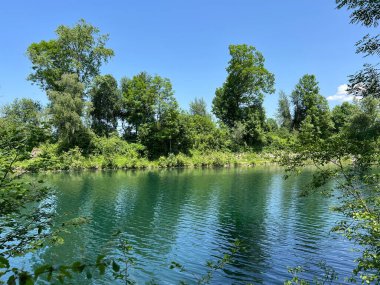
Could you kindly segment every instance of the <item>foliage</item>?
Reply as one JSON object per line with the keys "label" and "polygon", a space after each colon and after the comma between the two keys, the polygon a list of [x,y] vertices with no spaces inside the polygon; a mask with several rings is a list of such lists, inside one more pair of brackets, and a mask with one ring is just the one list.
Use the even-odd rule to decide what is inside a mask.
{"label": "foliage", "polygon": [[218,127],[213,121],[210,116],[202,116],[197,114],[193,115],[189,115],[185,113],[181,113],[179,117],[179,123],[182,128],[182,134],[181,151],[186,152],[190,149],[197,150],[202,152],[226,150],[230,144],[230,140],[227,128],[223,126]]}
{"label": "foliage", "polygon": [[55,127],[57,136],[63,150],[67,150],[72,147],[79,146],[87,150],[89,143],[89,132],[85,127],[82,120],[85,104],[83,100],[84,94],[84,85],[78,81],[77,75],[73,74],[64,74],[60,80],[56,82],[56,85],[60,91],[49,90],[47,93],[51,102],[48,111],[51,115],[51,124]]}
{"label": "foliage", "polygon": [[336,132],[340,132],[345,125],[349,123],[352,116],[357,110],[355,109],[357,109],[356,105],[352,104],[348,102],[344,102],[340,105],[338,105],[334,107],[331,113],[332,120],[334,127],[334,131]]}
{"label": "foliage", "polygon": [[294,268],[288,268],[288,272],[292,275],[292,279],[284,282],[284,285],[308,285],[312,284],[316,285],[320,285],[335,284],[335,282],[338,278],[338,276],[334,269],[330,266],[329,266],[324,262],[320,262],[318,265],[319,268],[323,270],[324,274],[320,277],[314,276],[312,282],[310,282],[300,276],[306,271],[302,266],[292,267]]}
{"label": "foliage", "polygon": [[[265,121],[265,114],[262,105],[265,93],[274,93],[274,75],[269,72],[264,66],[265,59],[261,53],[251,46],[243,45],[230,45],[229,48],[231,59],[227,68],[228,73],[227,78],[222,87],[216,90],[212,108],[214,115],[230,128],[236,127],[239,122],[244,123],[248,129],[263,128]],[[254,137],[249,133],[244,133],[247,138],[247,143],[253,143],[260,140]],[[254,131],[260,133],[260,129]]]}
{"label": "foliage", "polygon": [[193,115],[204,116],[208,116],[207,107],[206,103],[203,98],[197,99],[199,98],[195,98],[191,103],[190,101],[190,114]]}
{"label": "foliage", "polygon": [[[49,128],[44,118],[41,104],[30,99],[24,98],[20,100],[16,99],[10,104],[6,105],[1,108],[1,116],[0,114],[1,128],[0,133],[13,130],[18,132],[18,137],[22,136],[25,140],[25,144],[30,150],[48,139],[50,135],[49,132]],[[17,137],[13,135],[12,138]]]}
{"label": "foliage", "polygon": [[117,120],[119,116],[120,112],[121,97],[118,89],[117,82],[111,75],[105,75],[103,76],[97,76],[94,81],[93,85],[89,92],[91,100],[92,105],[92,109],[90,113],[92,120],[92,128],[98,136],[109,136],[111,132],[116,132],[117,124]]}
{"label": "foliage", "polygon": [[[305,74],[299,81],[291,95],[292,102],[294,105],[293,128],[299,130],[306,127],[305,125],[312,130],[315,136],[326,137],[328,136],[331,130],[332,126],[328,104],[326,99],[319,94],[319,86],[314,75]],[[304,121],[308,118],[307,122]]]}
{"label": "foliage", "polygon": [[290,130],[292,125],[292,118],[290,108],[290,104],[287,96],[284,91],[280,91],[279,98],[277,113],[277,116],[280,127],[283,128]]}
{"label": "foliage", "polygon": [[62,25],[58,27],[56,31],[57,39],[50,40],[32,44],[28,47],[27,54],[32,64],[33,73],[29,75],[28,79],[34,83],[38,84],[41,88],[47,90],[52,89],[56,91],[60,90],[60,86],[56,84],[61,79],[64,74],[76,74],[79,81],[83,84],[86,90],[93,78],[99,74],[101,65],[114,55],[113,50],[105,47],[108,40],[108,35],[99,35],[99,29],[87,23],[82,18],[74,27],[70,27]]}
{"label": "foliage", "polygon": [[[295,171],[309,162],[313,163],[319,170],[315,175],[311,185],[311,189],[317,189],[333,179],[337,182],[336,188],[339,192],[330,192],[326,194],[338,196],[340,203],[335,209],[345,217],[334,229],[342,234],[360,246],[361,255],[357,260],[357,265],[352,280],[358,275],[363,283],[371,283],[378,284],[380,280],[380,257],[378,253],[380,249],[380,230],[379,226],[380,214],[380,178],[378,171],[380,160],[380,103],[378,99],[368,97],[359,102],[356,110],[350,117],[339,133],[324,139],[308,135],[306,130],[295,143],[291,145],[290,152],[280,158],[281,164],[287,166],[289,171]],[[306,124],[311,124],[309,119]]]}
{"label": "foliage", "polygon": [[[350,76],[348,91],[352,95],[365,97],[370,96],[380,98],[380,72],[378,66],[379,65],[365,64],[362,70],[359,71],[355,74]],[[380,19],[380,5],[379,1],[375,0],[362,1],[358,0],[336,0],[337,6],[338,9],[345,8],[352,12],[350,16],[351,20],[351,23],[358,24],[368,27],[377,27]],[[380,56],[380,35],[378,34],[374,36],[367,34],[361,40],[356,43],[357,48],[356,52],[364,54],[366,56]]]}

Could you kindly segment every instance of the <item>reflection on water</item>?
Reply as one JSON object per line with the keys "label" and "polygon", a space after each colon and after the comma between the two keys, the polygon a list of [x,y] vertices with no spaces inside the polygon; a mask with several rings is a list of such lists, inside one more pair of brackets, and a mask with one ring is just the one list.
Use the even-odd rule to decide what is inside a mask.
{"label": "reflection on water", "polygon": [[[191,284],[194,274],[201,275],[206,272],[205,264],[207,260],[217,260],[230,250],[234,239],[240,239],[245,247],[245,251],[238,254],[234,262],[215,274],[212,283],[217,284],[281,284],[289,277],[287,266],[305,265],[313,270],[319,270],[314,266],[321,260],[325,260],[346,277],[353,266],[353,255],[347,242],[329,232],[337,218],[329,210],[334,201],[324,197],[316,196],[301,198],[298,194],[300,186],[305,184],[310,174],[306,173],[299,177],[283,180],[281,170],[270,168],[249,169],[134,171],[67,173],[49,175],[44,178],[57,190],[56,219],[57,224],[78,216],[91,217],[92,222],[65,234],[65,244],[44,250],[33,257],[33,262],[43,262],[66,263],[83,258],[94,259],[99,253],[118,254],[114,247],[112,234],[120,229],[134,247],[134,255],[137,261],[130,275],[140,284],[155,278],[161,284],[176,284],[182,279]],[[168,269],[172,260],[186,266],[188,273],[182,273]],[[95,284],[108,284],[111,282],[98,279]]]}

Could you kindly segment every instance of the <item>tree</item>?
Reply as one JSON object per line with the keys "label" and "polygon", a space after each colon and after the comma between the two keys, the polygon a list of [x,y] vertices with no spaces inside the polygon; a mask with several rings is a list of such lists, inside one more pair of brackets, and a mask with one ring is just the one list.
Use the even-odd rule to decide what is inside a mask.
{"label": "tree", "polygon": [[294,104],[293,129],[300,130],[305,119],[309,116],[309,124],[313,125],[313,131],[315,135],[324,137],[328,136],[332,126],[328,104],[326,99],[319,94],[319,86],[314,75],[305,74],[299,81],[291,95],[293,106]]}
{"label": "tree", "polygon": [[111,75],[105,75],[103,76],[97,76],[94,81],[94,83],[89,93],[90,95],[92,105],[92,109],[90,113],[92,120],[92,128],[97,135],[102,136],[106,136],[108,137],[110,133],[116,131],[117,125],[117,121],[120,111],[119,112],[120,107],[121,99],[120,93],[118,89],[117,82]]}
{"label": "tree", "polygon": [[[353,95],[365,97],[370,96],[380,98],[380,71],[378,65],[365,64],[362,70],[358,71],[356,74],[349,76],[349,81],[348,92]],[[351,20],[351,23],[364,25],[366,27],[377,27],[380,19],[380,2],[377,0],[369,0],[365,1],[359,0],[336,0],[338,10],[339,9],[346,8],[352,11],[350,16]],[[361,40],[356,43],[356,52],[364,54],[366,56],[380,56],[380,35],[370,36],[372,35],[366,34]]]}
{"label": "tree", "polygon": [[199,98],[195,98],[191,103],[190,101],[190,113],[191,115],[208,116],[207,107],[206,103],[203,98],[197,99]]}
{"label": "tree", "polygon": [[146,146],[151,156],[156,156],[162,154],[166,154],[177,150],[179,141],[179,121],[178,123],[179,110],[178,105],[175,99],[170,80],[159,76],[152,76],[143,71],[131,79],[123,78],[121,83],[123,108],[122,113],[122,118],[124,122],[125,136],[131,140],[137,140]]}
{"label": "tree", "polygon": [[193,115],[183,112],[179,115],[179,123],[181,135],[179,136],[182,138],[180,148],[180,152],[186,152],[191,149],[204,153],[210,151],[217,151],[226,150],[230,143],[230,138],[228,133],[228,129],[222,126],[220,127],[212,120],[211,116],[205,116],[197,114]]}
{"label": "tree", "polygon": [[[251,113],[263,111],[262,105],[265,93],[274,93],[274,75],[267,70],[264,66],[265,59],[262,54],[253,47],[244,44],[242,45],[230,45],[229,49],[231,57],[227,70],[228,73],[227,78],[222,87],[217,88],[213,102],[213,113],[225,124],[231,128],[238,122],[241,122],[247,119]],[[265,120],[265,116],[258,116],[262,119],[261,123],[264,124]]]}
{"label": "tree", "polygon": [[346,126],[349,123],[353,115],[357,110],[357,106],[348,102],[343,102],[342,104],[334,107],[332,111],[332,120],[334,125],[334,129],[337,133],[341,131],[345,125]]}
{"label": "tree", "polygon": [[290,104],[287,96],[284,91],[280,91],[279,98],[277,113],[277,116],[280,127],[289,130],[291,129],[292,121],[292,119],[290,109]]}
{"label": "tree", "polygon": [[27,50],[27,54],[32,64],[33,72],[28,76],[28,80],[39,85],[43,89],[47,90],[49,89],[58,90],[59,86],[55,83],[61,80],[62,74],[68,74],[72,73],[76,74],[79,81],[83,84],[86,90],[93,78],[99,74],[101,65],[109,60],[114,54],[113,50],[105,47],[108,40],[108,35],[99,35],[99,29],[81,19],[74,27],[70,27],[62,25],[58,27],[56,31],[57,39],[53,39],[48,41],[42,41],[38,43],[32,43]]}
{"label": "tree", "polygon": [[268,118],[266,122],[266,131],[271,132],[277,131],[279,127],[275,119],[271,118]]}
{"label": "tree", "polygon": [[[311,162],[317,167],[312,182],[305,187],[306,192],[319,189],[325,194],[336,196],[339,204],[334,208],[343,218],[333,230],[342,234],[360,247],[361,256],[356,260],[357,266],[353,271],[353,279],[360,278],[363,284],[380,284],[380,246],[379,242],[380,238],[380,177],[378,171],[380,160],[380,101],[375,98],[369,97],[359,101],[356,109],[349,117],[339,133],[334,134],[324,139],[316,139],[306,135],[312,132],[306,132],[299,136],[297,141],[292,144],[289,150],[280,160],[281,164],[287,166],[289,171],[295,171]],[[308,116],[304,123],[303,128],[309,128],[312,120]],[[335,187],[326,187],[330,181],[334,181]]]}
{"label": "tree", "polygon": [[127,131],[126,136],[132,138],[136,139],[141,125],[147,123],[154,121],[154,107],[157,95],[153,83],[153,77],[146,72],[142,72],[137,75],[133,76],[132,79],[126,78],[122,78],[121,82],[122,100],[122,107],[123,105],[122,115],[123,123],[128,125],[127,128],[124,126],[125,131]]}
{"label": "tree", "polygon": [[142,130],[138,136],[138,140],[149,149],[151,158],[159,155],[177,152],[180,150],[181,135],[179,121],[179,110],[177,101],[176,101],[170,80],[156,75],[152,80],[152,84],[154,97],[153,110],[153,121],[149,121],[142,126]]}
{"label": "tree", "polygon": [[51,102],[49,109],[49,113],[51,114],[51,122],[56,129],[57,135],[62,147],[65,149],[75,146],[83,146],[85,147],[88,142],[86,138],[87,134],[87,131],[84,126],[82,121],[82,117],[85,105],[83,100],[84,94],[84,85],[78,79],[77,74],[63,74],[61,79],[55,83],[60,91],[48,90],[47,95]]}
{"label": "tree", "polygon": [[48,131],[48,127],[43,117],[43,109],[40,103],[29,99],[23,98],[14,100],[11,104],[5,105],[0,111],[4,124],[11,125],[13,129],[17,129],[18,131],[23,133],[22,135],[26,145],[31,149],[36,146],[45,141],[49,136]]}

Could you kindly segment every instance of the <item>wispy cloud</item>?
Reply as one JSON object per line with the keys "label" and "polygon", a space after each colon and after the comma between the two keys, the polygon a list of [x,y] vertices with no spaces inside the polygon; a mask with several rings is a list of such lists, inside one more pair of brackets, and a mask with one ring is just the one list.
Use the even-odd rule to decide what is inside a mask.
{"label": "wispy cloud", "polygon": [[339,102],[351,101],[353,100],[355,96],[353,95],[349,95],[347,92],[348,86],[347,84],[343,84],[338,86],[336,94],[332,95],[327,97],[327,100],[332,101],[341,101]]}

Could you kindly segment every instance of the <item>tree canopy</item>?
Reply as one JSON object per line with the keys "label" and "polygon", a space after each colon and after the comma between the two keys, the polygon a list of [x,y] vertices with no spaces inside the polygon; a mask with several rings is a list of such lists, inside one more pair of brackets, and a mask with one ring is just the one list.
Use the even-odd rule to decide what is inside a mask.
{"label": "tree canopy", "polygon": [[59,86],[55,83],[60,80],[63,74],[75,73],[80,83],[81,82],[86,90],[95,76],[99,75],[101,65],[109,60],[114,54],[113,50],[105,46],[108,40],[108,35],[101,35],[99,29],[86,22],[82,19],[73,27],[66,26],[62,25],[57,28],[56,32],[57,38],[46,41],[44,40],[38,43],[32,43],[27,50],[27,54],[32,64],[33,72],[27,77],[30,81],[37,84],[45,90],[50,89],[58,90]]}

